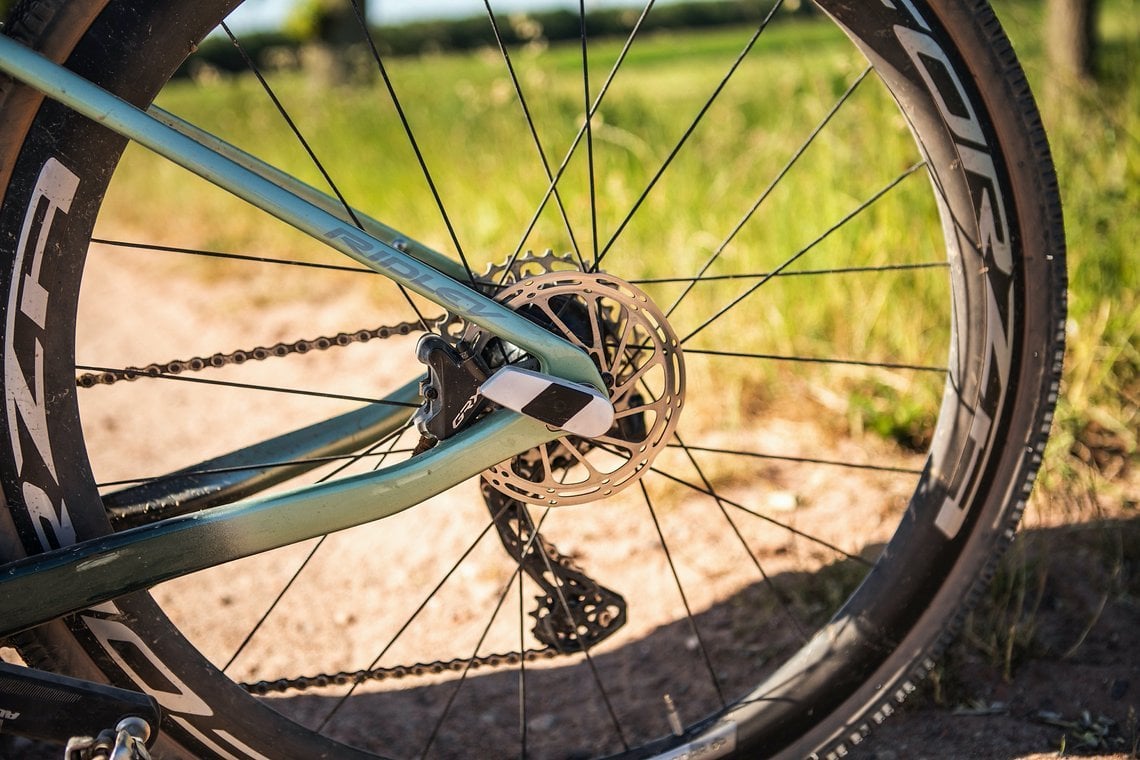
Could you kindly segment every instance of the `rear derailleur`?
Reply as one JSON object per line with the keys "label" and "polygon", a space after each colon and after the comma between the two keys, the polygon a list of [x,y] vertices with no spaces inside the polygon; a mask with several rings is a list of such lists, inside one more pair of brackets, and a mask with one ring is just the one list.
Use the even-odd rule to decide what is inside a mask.
{"label": "rear derailleur", "polygon": [[618,630],[627,620],[627,606],[623,597],[593,580],[568,557],[560,553],[554,545],[537,532],[526,505],[503,494],[483,481],[481,491],[505,549],[543,593],[535,597],[539,607],[530,613],[536,622],[532,632],[540,642],[564,654],[588,650]]}
{"label": "rear derailleur", "polygon": [[[619,629],[626,622],[626,603],[621,595],[599,584],[537,532],[526,505],[492,487],[484,480],[481,484],[482,495],[507,553],[543,592],[535,597],[539,607],[529,614],[535,619],[534,634],[537,640],[562,654],[587,650]],[[422,337],[417,347],[417,358],[428,367],[428,375],[421,383],[422,405],[413,418],[422,437],[418,451],[432,447],[437,441],[447,439],[490,410],[492,404],[481,395],[479,388],[492,374],[492,365],[512,364],[525,366],[533,361],[520,352],[514,356],[499,339],[493,339],[478,352],[461,341],[455,346],[443,337],[429,334]],[[566,462],[553,462],[553,466],[571,466],[568,457]],[[582,440],[579,445],[585,449],[589,445]]]}

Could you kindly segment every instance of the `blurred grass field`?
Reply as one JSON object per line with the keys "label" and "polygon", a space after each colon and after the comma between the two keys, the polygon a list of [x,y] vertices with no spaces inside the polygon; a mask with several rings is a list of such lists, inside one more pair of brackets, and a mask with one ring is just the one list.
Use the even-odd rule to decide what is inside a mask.
{"label": "blurred grass field", "polygon": [[[867,77],[781,181],[764,193],[829,109],[863,75],[867,64],[838,31],[820,18],[774,24],[744,62],[674,160],[669,154],[752,33],[748,28],[654,34],[635,43],[593,121],[597,219],[592,217],[585,145],[570,159],[558,190],[566,219],[553,200],[534,218],[549,181],[497,50],[394,59],[388,70],[448,214],[449,232],[380,80],[324,89],[302,70],[272,71],[273,88],[344,194],[356,206],[454,258],[460,249],[478,273],[521,250],[606,257],[603,268],[645,286],[664,308],[682,294],[686,282],[719,250],[717,261],[671,319],[679,325],[695,325],[795,252],[812,248],[792,269],[800,275],[778,278],[702,335],[692,347],[717,348],[743,341],[760,353],[912,364],[944,364],[948,336],[945,262],[933,198],[924,172],[907,173],[920,158],[898,111],[874,76]],[[110,236],[147,228],[148,241],[228,251],[259,251],[294,260],[327,257],[311,240],[244,207],[164,161],[132,148],[100,223]],[[160,96],[159,104],[319,187],[323,180],[251,75],[175,82]],[[512,54],[547,161],[555,169],[584,117],[581,50],[574,46],[528,46]],[[936,376],[901,379],[886,369],[818,380],[830,370],[813,367],[806,382],[817,388],[838,383],[852,399],[838,417],[920,445],[936,411],[942,380]],[[712,359],[689,364],[696,385],[716,381],[732,410],[803,397],[800,369],[786,362],[754,362],[745,373]],[[594,42],[590,49],[591,83],[599,90],[622,47],[619,40]],[[900,263],[929,267],[874,274],[803,275],[821,270],[868,268]],[[832,236],[827,229],[896,180],[888,198],[866,207]],[[370,279],[380,303],[403,304],[398,294]],[[198,263],[199,277],[223,277],[225,265]],[[280,283],[268,282],[266,298],[284,296]],[[163,218],[158,240],[148,221]],[[750,208],[762,194],[763,206],[750,216]]]}
{"label": "blurred grass field", "polygon": [[[652,288],[659,303],[670,304],[686,284],[660,280],[696,272],[748,213],[750,202],[782,168],[826,110],[859,76],[865,64],[838,32],[822,19],[796,19],[773,26],[629,222],[624,219],[751,30],[660,33],[637,42],[594,125],[599,235],[595,243],[583,149],[570,162],[561,187],[569,226],[550,203],[523,237],[548,183],[497,51],[429,55],[391,60],[389,71],[448,213],[449,232],[382,84],[374,79],[329,89],[298,68],[273,71],[273,86],[350,202],[442,252],[469,257],[478,272],[520,250],[580,251],[587,260],[619,229],[605,267]],[[1042,41],[1044,3],[1033,0],[1000,0],[995,4],[1038,98],[1058,171],[1067,224],[1070,286],[1067,357],[1053,434],[1027,523],[1030,528],[1098,522],[1117,526],[1137,520],[1140,411],[1140,185],[1140,2],[1105,0],[1101,5],[1098,83],[1066,82],[1049,69]],[[862,268],[900,262],[933,267],[879,275],[784,276],[693,346],[745,345],[772,354],[918,364],[943,361],[948,335],[943,246],[929,184],[923,172],[904,178],[885,203],[875,204],[817,246],[815,237],[913,165],[918,155],[896,108],[872,76],[725,249],[710,274],[764,272],[806,246],[813,246],[797,270]],[[863,371],[775,362],[752,365],[747,373],[712,360],[690,362],[690,386],[721,413],[707,415],[708,426],[733,424],[725,410],[819,415],[843,435],[878,434],[908,449],[924,449],[942,389],[942,377],[916,378],[881,368]],[[146,229],[149,241],[318,262],[329,254],[305,237],[243,207],[163,161],[131,149],[101,225],[108,236]],[[251,76],[204,76],[170,85],[159,104],[319,187],[322,178]],[[1031,531],[1002,564],[990,596],[968,623],[962,648],[990,659],[1007,680],[1024,658],[1046,653],[1037,615],[1048,579],[1042,552],[1065,551],[1065,538],[1037,546]],[[579,48],[535,45],[512,50],[540,139],[556,167],[584,116]],[[1136,548],[1109,536],[1099,557],[1102,610],[1119,598],[1136,608]],[[695,287],[677,320],[693,322],[742,290],[738,281],[723,278]],[[316,277],[295,288],[271,278],[251,282],[251,303],[292,298],[336,299],[336,285],[323,290]],[[616,40],[590,46],[591,83],[599,88],[621,46]],[[402,299],[376,278],[362,276],[360,286],[399,313]],[[202,283],[232,275],[228,264],[206,261],[194,265]],[[938,671],[939,698],[951,702],[969,695],[969,685],[951,694],[954,672]],[[1093,629],[1100,611],[1077,611],[1077,628]]]}
{"label": "blurred grass field", "polygon": [[[274,72],[273,85],[347,199],[449,256],[461,249],[481,270],[520,249],[605,250],[611,231],[621,229],[606,264],[633,281],[695,272],[748,211],[734,190],[765,187],[822,113],[856,78],[865,64],[835,29],[818,17],[774,24],[626,227],[624,218],[722,72],[725,63],[748,39],[748,28],[656,34],[636,43],[594,124],[598,219],[591,219],[585,151],[580,149],[567,167],[562,196],[573,237],[550,202],[527,237],[521,237],[548,183],[497,50],[395,59],[388,69],[449,213],[450,235],[379,80],[326,90],[301,71]],[[1049,488],[1088,476],[1113,481],[1136,466],[1140,400],[1140,273],[1133,242],[1140,238],[1140,17],[1135,0],[1110,0],[1101,9],[1100,83],[1096,86],[1059,81],[1049,69],[1041,41],[1043,3],[1005,0],[996,4],[1038,96],[1060,176],[1068,230],[1071,310],[1065,382],[1046,473]],[[945,281],[937,269],[877,277],[788,277],[766,291],[749,315],[723,319],[708,343],[759,332],[765,351],[809,356],[856,356],[873,361],[921,363],[947,341]],[[917,159],[896,109],[873,78],[865,83],[721,255],[723,271],[761,271],[810,243],[817,234]],[[229,251],[269,250],[279,257],[307,259],[324,255],[309,239],[244,208],[165,162],[133,149],[112,190],[120,202],[100,223],[114,231],[139,229],[156,216],[164,220],[162,242]],[[321,178],[251,76],[174,82],[160,97],[160,104],[318,186]],[[911,222],[934,214],[928,182],[916,174],[805,258],[801,267],[870,267],[889,262],[938,263],[941,244],[937,227]],[[513,52],[538,134],[555,167],[584,115],[580,51],[576,46],[528,46]],[[894,393],[891,376],[839,382],[847,396],[847,423],[920,444],[940,385],[909,384],[904,398]],[[747,402],[772,403],[791,370],[776,363],[726,383]],[[684,307],[700,314],[740,286],[719,281],[697,287]],[[591,80],[597,90],[621,47],[617,40],[590,46]],[[665,300],[682,285],[658,284]],[[372,281],[379,300],[399,301]],[[1134,505],[1134,490],[1119,499]]]}

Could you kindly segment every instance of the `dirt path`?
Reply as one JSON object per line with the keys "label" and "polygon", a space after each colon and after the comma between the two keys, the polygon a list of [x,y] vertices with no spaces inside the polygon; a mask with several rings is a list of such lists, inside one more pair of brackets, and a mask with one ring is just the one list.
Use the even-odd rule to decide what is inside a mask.
{"label": "dirt path", "polygon": [[[1140,728],[1140,587],[1140,517],[1119,504],[1111,521],[1073,527],[1035,518],[1015,549],[1008,594],[1000,590],[980,612],[936,679],[854,756],[865,758],[1029,758],[1063,749],[1119,758],[1135,756]],[[229,671],[236,679],[255,680],[281,674],[354,670],[375,657],[373,631],[396,628],[420,598],[415,591],[447,571],[439,557],[464,552],[488,511],[469,487],[445,493],[415,513],[330,537],[319,550],[323,561],[306,574],[274,613],[279,622],[245,649]],[[165,281],[164,265],[137,253],[119,257],[92,286],[108,298],[88,304],[79,344],[110,365],[139,363],[304,336],[312,337],[390,318],[370,298],[353,289],[313,290],[305,280],[263,283],[266,289],[306,292],[310,308],[247,307],[221,281],[181,297],[182,312],[160,308],[172,294],[143,284]],[[276,396],[222,405],[202,402],[190,385],[157,392],[95,389],[104,396],[84,412],[93,450],[115,452],[102,460],[101,480],[165,471],[269,435],[295,414],[324,416],[347,407],[339,401],[313,412],[311,400]],[[767,505],[803,530],[859,553],[886,539],[907,496],[908,480],[856,471],[803,474],[789,465],[769,464],[760,487],[731,469],[713,474],[723,495]],[[191,640],[215,662],[225,662],[313,544],[309,542],[161,586],[154,594]],[[628,519],[639,502],[622,501],[574,521],[572,508],[557,510],[549,528],[560,548],[599,578],[619,577],[642,598],[662,599],[675,595],[649,522]],[[288,367],[270,364],[224,371],[225,377],[311,388],[338,387],[363,396],[409,371],[390,357],[411,354],[410,346],[391,342],[291,360]],[[423,613],[416,633],[386,654],[385,663],[428,661],[451,649],[453,633],[468,622],[463,611],[493,607],[511,567],[493,539],[476,549],[476,561],[462,566],[454,592],[457,608],[442,602]],[[679,564],[700,579],[688,602],[710,629],[732,631],[741,621],[738,609],[755,584],[750,575],[719,570],[712,561],[726,549],[696,521],[679,519],[670,526]],[[631,693],[658,690],[648,653],[692,649],[676,606],[655,605],[660,615],[639,615],[602,651],[603,667],[612,667]],[[846,442],[815,420],[770,414],[746,445],[803,456],[827,447],[839,458],[908,462],[906,456],[872,437]],[[748,541],[780,583],[795,588],[815,569],[834,562],[782,533],[749,528]],[[517,649],[517,633],[493,629],[482,652]],[[696,498],[660,495],[661,510],[683,516],[696,508]],[[135,430],[131,421],[185,408],[203,411],[171,416],[171,425]],[[0,757],[51,757],[55,753],[20,743],[0,748]],[[290,706],[302,716],[320,709],[322,699],[304,696]],[[509,678],[486,678],[484,695],[516,688]],[[363,732],[372,722],[364,710],[346,733]],[[579,679],[581,669],[565,668],[542,677]],[[430,688],[409,680],[407,687],[433,700]],[[1002,632],[1018,634],[1007,658]],[[374,710],[387,699],[378,692],[367,703]],[[326,642],[346,643],[330,656]],[[687,694],[689,708],[705,697]]]}
{"label": "dirt path", "polygon": [[[1024,530],[1008,567],[1027,569],[1031,595],[1022,609],[1007,607],[1000,591],[991,594],[940,670],[941,684],[929,684],[910,707],[884,725],[868,748],[853,755],[866,760],[987,758],[1033,758],[1086,755],[1122,760],[1139,757],[1140,745],[1140,516],[1125,508],[1125,517],[1087,524]],[[1004,673],[1004,655],[988,656],[977,636],[992,629],[996,619],[1017,630],[1009,674]]]}

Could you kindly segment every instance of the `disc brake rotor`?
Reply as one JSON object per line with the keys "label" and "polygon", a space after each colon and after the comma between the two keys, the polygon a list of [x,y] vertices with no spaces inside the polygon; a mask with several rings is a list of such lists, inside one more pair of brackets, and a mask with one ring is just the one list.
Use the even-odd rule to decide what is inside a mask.
{"label": "disc brake rotor", "polygon": [[[604,434],[590,440],[568,435],[523,453],[486,471],[482,476],[489,486],[516,500],[548,506],[581,504],[611,495],[635,483],[666,444],[678,421],[685,391],[685,374],[680,342],[659,308],[638,287],[607,274],[576,271],[551,271],[542,267],[543,273],[505,283],[496,299],[585,351],[593,360],[605,382],[616,413],[614,426]],[[498,357],[498,363],[535,364],[533,358],[471,325],[463,340],[489,357]]]}

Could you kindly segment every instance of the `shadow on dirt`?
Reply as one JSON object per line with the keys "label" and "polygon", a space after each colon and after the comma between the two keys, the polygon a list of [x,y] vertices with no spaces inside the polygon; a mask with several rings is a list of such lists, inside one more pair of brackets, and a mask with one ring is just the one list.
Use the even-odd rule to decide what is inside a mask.
{"label": "shadow on dirt", "polygon": [[865,760],[985,758],[995,760],[1018,758],[1037,753],[1127,758],[1140,756],[1140,516],[1021,532],[984,599],[926,687],[910,706],[876,732],[871,743],[851,756]]}
{"label": "shadow on dirt", "polygon": [[[900,714],[880,728],[852,757],[881,760],[906,757],[945,758],[1012,758],[1047,751],[1134,757],[1140,733],[1140,521],[1139,517],[1023,532],[1000,568],[990,593],[966,621],[964,633],[925,687]],[[544,735],[577,749],[570,756],[586,756],[616,746],[611,711],[619,717],[626,740],[634,743],[670,733],[664,695],[668,692],[683,721],[713,710],[720,701],[716,688],[730,698],[741,694],[795,645],[798,638],[779,622],[786,604],[809,625],[820,624],[836,598],[842,598],[858,583],[864,568],[849,559],[810,574],[785,573],[772,578],[782,600],[761,582],[695,616],[699,638],[686,620],[663,626],[646,637],[610,650],[603,646],[590,660],[561,658],[526,665],[528,747],[535,756],[545,756]],[[431,757],[472,756],[456,749],[478,734],[480,746],[517,747],[518,712],[503,721],[489,710],[493,705],[518,704],[519,670],[517,666],[487,672],[473,669],[457,691],[458,677],[426,683],[407,679],[397,691],[366,694],[339,711],[333,723],[339,739],[355,744],[388,747],[392,756],[419,755],[433,732]],[[303,694],[279,701],[281,709],[307,722],[318,722],[333,706],[335,697]],[[59,758],[63,751],[5,737],[0,747],[2,758]],[[581,696],[574,716],[553,713],[543,695],[566,691]],[[678,667],[688,675],[675,679]]]}
{"label": "shadow on dirt", "polygon": [[[633,747],[671,733],[665,695],[669,695],[681,721],[692,721],[741,696],[785,660],[860,582],[868,565],[845,559],[813,573],[782,573],[755,584],[687,620],[679,620],[656,629],[643,638],[615,646],[599,645],[587,659],[580,653],[526,664],[527,753],[534,757],[589,757],[621,751],[624,742]],[[382,747],[394,757],[421,757],[425,746],[432,746],[428,757],[471,757],[472,725],[476,726],[481,746],[498,748],[498,753],[519,754],[519,724],[520,668],[507,664],[492,671],[483,668],[471,669],[461,683],[460,674],[407,680],[407,688],[355,696],[329,724],[340,740],[360,746]],[[333,697],[302,694],[290,698],[280,709],[309,725],[317,725],[336,703]],[[566,694],[577,702],[571,711],[565,709]],[[795,615],[798,625],[788,626],[789,615]],[[558,695],[559,707],[547,695]]]}
{"label": "shadow on dirt", "polygon": [[[1136,752],[1140,706],[1140,519],[1136,518],[1024,531],[1003,560],[989,593],[965,622],[963,634],[919,695],[913,697],[901,716],[886,723],[856,755],[868,758],[1011,758],[1063,748],[1068,753],[1111,755]],[[797,643],[783,623],[781,604],[787,603],[813,627],[858,584],[864,568],[846,560],[814,574],[784,573],[772,579],[785,599],[779,603],[765,584],[757,584],[696,616],[700,643],[686,620],[662,627],[645,638],[568,666],[561,659],[527,671],[529,750],[543,757],[543,733],[576,748],[581,756],[616,748],[609,708],[618,715],[628,741],[646,740],[669,733],[664,694],[669,693],[684,720],[716,709],[718,699],[709,668],[729,698],[742,694]],[[417,686],[403,693],[429,717],[443,714],[453,693],[457,694],[431,745],[443,756],[469,738],[472,720],[488,746],[512,746],[518,731],[517,716],[499,724],[489,706],[518,701],[518,671],[472,673],[458,693],[447,685]],[[417,757],[433,728],[396,705],[392,695],[374,694],[337,718],[345,740],[366,743],[375,738]],[[570,688],[582,696],[578,712],[572,717],[545,712],[543,694]],[[290,699],[290,709],[312,717],[328,710],[328,698],[302,696]],[[684,690],[665,678],[665,666],[688,669]],[[395,717],[386,727],[377,725],[375,714]],[[601,700],[597,680],[604,684],[609,707]],[[701,642],[709,653],[710,665],[703,663]]]}

